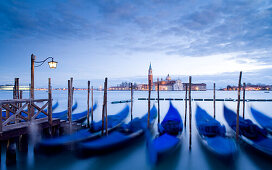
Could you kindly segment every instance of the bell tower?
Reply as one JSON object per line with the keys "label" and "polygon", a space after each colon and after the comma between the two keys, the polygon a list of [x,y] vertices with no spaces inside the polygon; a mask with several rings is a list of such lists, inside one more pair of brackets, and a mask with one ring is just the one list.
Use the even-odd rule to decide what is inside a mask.
{"label": "bell tower", "polygon": [[152,71],[151,62],[148,70],[148,84],[150,79],[151,81],[151,87],[153,87],[153,75]]}

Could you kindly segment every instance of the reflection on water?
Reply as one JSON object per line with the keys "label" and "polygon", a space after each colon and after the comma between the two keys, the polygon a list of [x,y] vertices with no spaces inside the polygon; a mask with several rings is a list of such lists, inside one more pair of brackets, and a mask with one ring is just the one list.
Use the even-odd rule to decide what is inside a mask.
{"label": "reflection on water", "polygon": [[[34,144],[39,138],[40,131],[34,125],[30,127],[31,134],[27,153],[17,153],[17,165],[7,168],[18,169],[64,169],[66,170],[81,169],[141,169],[218,169],[222,170],[229,169],[271,169],[272,166],[271,159],[259,154],[247,147],[243,144],[239,144],[238,153],[232,161],[224,161],[209,152],[201,143],[196,130],[194,114],[196,101],[192,101],[192,151],[188,149],[189,130],[187,121],[187,127],[184,131],[181,146],[177,151],[161,161],[155,166],[150,165],[146,151],[146,144],[145,140],[140,140],[121,150],[110,154],[96,157],[90,157],[85,159],[81,159],[75,156],[75,152],[67,151],[48,156],[40,154],[34,152]],[[108,114],[114,114],[121,110],[125,104],[109,104],[113,101],[124,100],[130,99],[130,92],[111,92],[108,93]],[[147,101],[140,101],[135,99],[142,97],[147,98],[148,92],[139,92],[134,92],[133,117],[142,116],[147,112]],[[67,91],[53,91],[53,96],[54,102],[58,101],[60,105],[54,112],[62,111],[67,109]],[[267,114],[270,114],[271,102],[251,102],[246,104],[246,117],[253,120],[248,108],[250,105],[254,105],[255,108]],[[75,91],[74,96],[74,100],[78,101],[78,108],[72,113],[77,113],[86,110],[87,91]],[[94,92],[94,98],[98,103],[98,107],[94,112],[94,121],[101,120],[103,92]],[[226,125],[227,131],[231,135],[230,130],[223,116],[223,102],[216,102],[216,119]],[[184,98],[185,92],[181,91],[171,91],[169,92],[160,92],[160,98]],[[256,98],[267,99],[272,98],[271,93],[255,92],[247,92],[247,98]],[[213,98],[212,91],[204,91],[202,92],[192,92],[192,98]],[[237,92],[233,92],[217,91],[216,98],[237,98]],[[160,101],[161,121],[169,108],[169,101]],[[213,102],[197,102],[201,107],[211,114],[213,113]],[[173,101],[173,104],[179,111],[184,121],[184,101]],[[5,144],[2,144],[1,163],[1,170],[6,169],[5,160]],[[12,99],[12,92],[0,91],[0,99]],[[43,91],[36,91],[36,98],[47,98],[47,93]],[[230,109],[236,110],[236,102],[224,102]],[[157,120],[154,126],[155,134],[157,131]],[[156,93],[152,92],[152,97],[156,98]],[[151,101],[151,104],[156,103],[156,101]],[[130,120],[129,116],[126,121]],[[27,97],[27,93],[23,95]]]}

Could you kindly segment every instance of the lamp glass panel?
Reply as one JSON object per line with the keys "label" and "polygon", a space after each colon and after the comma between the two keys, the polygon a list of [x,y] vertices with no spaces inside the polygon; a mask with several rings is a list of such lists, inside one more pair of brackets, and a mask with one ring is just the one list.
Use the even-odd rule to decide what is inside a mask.
{"label": "lamp glass panel", "polygon": [[49,61],[51,62],[48,62],[49,66],[51,69],[55,69],[57,66],[57,62],[53,61]]}

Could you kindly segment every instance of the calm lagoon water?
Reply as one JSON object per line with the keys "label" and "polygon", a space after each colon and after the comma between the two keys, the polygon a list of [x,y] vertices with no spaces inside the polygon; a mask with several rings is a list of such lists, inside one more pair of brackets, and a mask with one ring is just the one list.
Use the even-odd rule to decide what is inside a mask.
{"label": "calm lagoon water", "polygon": [[[161,161],[158,165],[154,166],[149,163],[145,141],[143,140],[119,151],[107,155],[96,157],[90,157],[86,159],[77,158],[73,152],[69,151],[50,156],[33,153],[33,147],[29,146],[29,153],[17,153],[17,164],[12,166],[6,166],[4,152],[1,153],[1,169],[63,169],[67,170],[86,169],[111,169],[115,170],[128,169],[198,169],[206,170],[213,169],[245,169],[249,170],[266,169],[272,169],[272,159],[259,155],[251,151],[244,144],[238,144],[239,151],[234,160],[227,162],[223,161],[211,154],[202,146],[196,130],[194,113],[196,104],[198,104],[212,115],[213,111],[213,102],[196,102],[192,101],[192,151],[188,149],[189,134],[188,121],[187,127],[183,132],[182,146],[178,150],[167,158]],[[108,94],[108,114],[114,114],[123,108],[126,104],[111,104],[112,101],[125,100],[130,99],[130,92],[110,91]],[[134,93],[133,116],[135,117],[144,115],[147,111],[147,101],[136,100],[141,97],[147,98],[149,92],[136,91]],[[271,109],[271,102],[246,102],[246,108],[245,117],[254,121],[249,110],[249,106],[253,106],[257,109],[272,116]],[[230,129],[223,117],[223,105],[225,103],[229,107],[236,111],[236,102],[216,102],[216,118],[226,126],[229,135],[231,136]],[[74,91],[74,101],[78,101],[78,107],[73,113],[81,112],[87,109],[87,91]],[[54,102],[59,101],[59,107],[53,111],[58,112],[67,109],[67,91],[53,91],[53,96]],[[101,105],[104,92],[94,91],[94,100],[98,103],[98,107],[94,112],[94,120],[101,120]],[[185,91],[168,91],[159,93],[161,98],[184,98]],[[251,91],[246,93],[246,98],[272,99],[272,93],[256,92]],[[216,91],[216,98],[237,98],[237,92]],[[212,91],[197,92],[193,91],[192,98],[213,98]],[[161,121],[165,115],[169,106],[169,101],[160,101]],[[179,111],[184,121],[184,101],[173,101],[174,105]],[[12,92],[4,91],[0,91],[0,99],[12,99]],[[35,94],[36,98],[47,98],[47,93],[44,91],[37,91]],[[157,93],[152,92],[152,97],[156,97]],[[28,98],[28,93],[24,92],[24,97]],[[152,104],[157,104],[156,101],[151,101]],[[130,117],[125,120],[128,122]],[[155,123],[154,128],[158,126]]]}

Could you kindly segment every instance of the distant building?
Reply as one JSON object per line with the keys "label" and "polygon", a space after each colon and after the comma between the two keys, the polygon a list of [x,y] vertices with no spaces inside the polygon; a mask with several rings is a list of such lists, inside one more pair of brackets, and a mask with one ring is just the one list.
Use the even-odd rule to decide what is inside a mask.
{"label": "distant building", "polygon": [[[3,90],[12,91],[14,87],[14,85],[0,85],[0,90]],[[19,90],[24,90],[22,91],[29,90],[30,90],[30,87],[28,86],[19,86]]]}
{"label": "distant building", "polygon": [[[196,91],[206,91],[206,84],[205,83],[193,84],[192,82],[191,86],[191,90]],[[183,83],[183,90],[186,90],[186,86],[187,84],[187,89],[189,89],[189,83]]]}
{"label": "distant building", "polygon": [[[185,90],[185,85],[189,83],[182,83],[182,81],[180,80],[172,80],[171,76],[168,74],[165,79],[166,80],[161,79],[161,80],[158,79],[157,81],[153,82],[153,74],[152,70],[151,63],[150,63],[148,71],[148,83],[150,80],[151,84],[151,90],[157,90],[159,83],[159,90],[162,91],[166,91]],[[122,83],[122,84],[115,86],[109,88],[109,90],[130,90],[130,88],[129,83],[125,82]],[[148,84],[138,84],[137,86],[136,82],[133,87],[136,90],[145,91],[149,89]],[[192,84],[192,90],[199,90],[201,91],[206,90],[206,84],[202,83],[200,84]]]}
{"label": "distant building", "polygon": [[[108,90],[117,91],[126,90],[130,90],[131,89],[130,84],[130,82],[122,82],[122,83],[116,86],[113,86],[108,89]],[[133,85],[133,89],[137,89],[137,85],[135,82]]]}
{"label": "distant building", "polygon": [[[250,84],[246,84],[245,89],[245,90],[250,91],[254,91],[267,90],[271,90],[272,88],[272,86],[270,85],[255,85],[248,83]],[[238,90],[238,87],[236,86],[231,86],[229,85],[225,88],[224,88],[220,90],[229,91],[233,91]],[[243,90],[243,86],[241,86],[241,90]]]}
{"label": "distant building", "polygon": [[154,83],[155,85],[155,89],[156,91],[159,83],[159,87],[160,89],[158,90],[165,91],[170,91],[175,90],[174,87],[176,83],[176,82],[175,80],[171,80],[171,77],[168,75],[170,74],[168,74],[165,80],[158,81]]}

